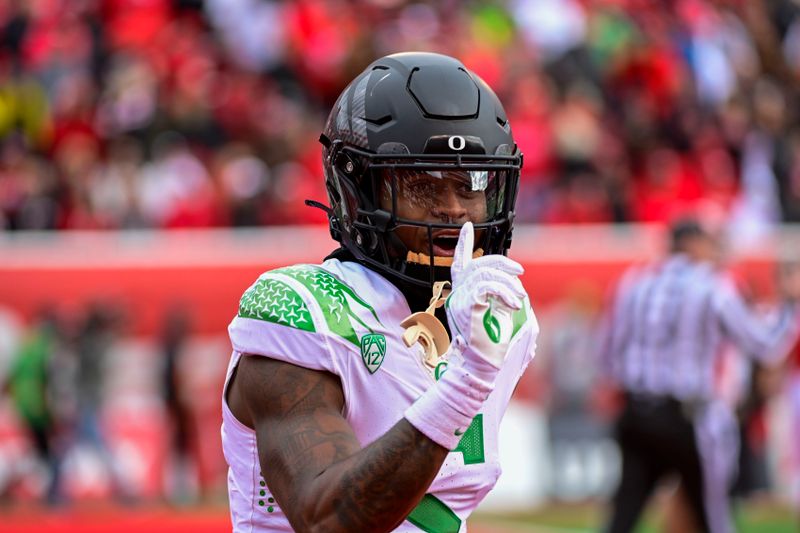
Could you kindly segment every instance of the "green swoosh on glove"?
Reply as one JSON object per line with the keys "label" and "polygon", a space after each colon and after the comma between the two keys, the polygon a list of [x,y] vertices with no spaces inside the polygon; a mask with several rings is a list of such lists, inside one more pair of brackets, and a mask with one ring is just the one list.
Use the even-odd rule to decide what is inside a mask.
{"label": "green swoosh on glove", "polygon": [[501,331],[500,324],[497,318],[492,313],[492,303],[490,302],[489,308],[483,316],[483,325],[490,340],[496,344],[500,342]]}

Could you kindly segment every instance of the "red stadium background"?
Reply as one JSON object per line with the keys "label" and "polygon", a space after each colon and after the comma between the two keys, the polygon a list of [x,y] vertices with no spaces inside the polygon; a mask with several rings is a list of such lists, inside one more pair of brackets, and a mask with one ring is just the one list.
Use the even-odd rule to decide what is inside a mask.
{"label": "red stadium background", "polygon": [[[346,83],[378,56],[405,50],[427,50],[456,56],[498,92],[525,158],[516,210],[517,227],[511,255],[525,266],[523,280],[542,325],[541,348],[514,399],[527,409],[529,427],[544,428],[553,417],[554,361],[566,361],[567,373],[583,374],[587,421],[603,410],[591,372],[589,328],[622,271],[629,265],[657,257],[664,249],[663,224],[689,213],[711,220],[728,236],[731,269],[756,305],[773,300],[776,263],[800,259],[800,4],[795,0],[447,0],[436,2],[409,0],[0,0],[0,532],[142,530],[226,530],[225,467],[219,444],[220,390],[230,349],[225,332],[241,294],[264,270],[302,261],[317,262],[332,249],[322,211],[304,208],[304,198],[325,199],[317,138],[331,105]],[[46,458],[38,461],[3,384],[21,342],[37,333],[42,316],[59,321],[67,364],[55,377],[73,385],[83,332],[93,309],[109,314],[114,343],[106,354],[98,433],[105,436],[114,464],[69,435],[82,432],[72,398],[82,392],[73,386],[62,405],[55,454],[64,460],[63,489],[69,500],[53,506],[46,496]],[[765,493],[798,514],[800,497],[800,347],[793,362],[779,368],[772,420],[757,420],[749,432],[772,477]],[[557,500],[603,502],[610,486],[579,482],[563,493],[530,465],[507,470],[500,483],[517,475],[529,492],[494,491],[504,503],[529,507]],[[169,418],[164,382],[165,343],[175,319],[186,335],[177,362],[184,416]],[[191,487],[177,487],[183,465],[172,450],[179,426],[190,431]],[[555,470],[555,454],[541,442],[518,457]],[[576,360],[554,338],[573,335]],[[593,516],[563,527],[596,526],[600,518]],[[128,496],[111,505],[119,481],[127,488]],[[603,455],[604,475],[612,474],[616,465]],[[165,505],[190,507],[188,512],[159,510]],[[756,531],[779,529],[761,522]]]}
{"label": "red stadium background", "polygon": [[[162,494],[168,453],[169,423],[148,375],[137,375],[137,370],[158,365],[150,342],[160,336],[167,314],[179,307],[191,317],[191,341],[182,355],[185,386],[190,399],[197,481],[206,495],[223,493],[225,469],[218,435],[221,385],[230,348],[225,337],[227,325],[236,312],[239,295],[264,271],[297,262],[317,262],[332,249],[332,241],[323,226],[238,231],[130,232],[124,234],[83,232],[58,235],[36,234],[0,238],[0,304],[30,323],[44,309],[52,309],[67,320],[81,314],[88,302],[100,302],[118,309],[125,346],[112,369],[110,392],[103,410],[103,427],[109,438],[111,450],[122,456],[134,449],[137,461],[130,466],[137,496],[155,500]],[[662,227],[644,225],[623,227],[520,226],[516,231],[511,256],[526,268],[522,279],[540,318],[577,288],[603,300],[625,268],[658,257],[666,243]],[[779,240],[730,256],[732,269],[762,300],[770,297],[773,289],[774,259],[784,250],[797,249],[796,236],[787,233]],[[79,500],[108,496],[110,488],[107,473],[100,472],[94,477],[83,474],[68,490]],[[8,460],[18,456],[25,439],[7,406],[0,413],[0,432]],[[542,395],[537,380],[524,381],[514,398],[535,405]]]}

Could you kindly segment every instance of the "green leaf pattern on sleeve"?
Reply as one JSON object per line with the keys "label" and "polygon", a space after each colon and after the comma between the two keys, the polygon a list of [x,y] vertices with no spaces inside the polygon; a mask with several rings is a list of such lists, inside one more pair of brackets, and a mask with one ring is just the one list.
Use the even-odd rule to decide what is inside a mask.
{"label": "green leaf pattern on sleeve", "polygon": [[314,333],[315,329],[311,315],[305,303],[295,290],[285,283],[268,277],[260,279],[243,294],[239,305],[238,316],[266,321]]}
{"label": "green leaf pattern on sleeve", "polygon": [[365,323],[354,311],[352,306],[358,306],[366,310],[374,319],[377,325],[381,324],[374,309],[349,286],[327,271],[315,265],[298,265],[273,271],[277,274],[288,276],[303,285],[313,296],[320,308],[330,331],[360,348],[360,341],[353,324],[357,323],[366,331],[373,333],[374,329]]}

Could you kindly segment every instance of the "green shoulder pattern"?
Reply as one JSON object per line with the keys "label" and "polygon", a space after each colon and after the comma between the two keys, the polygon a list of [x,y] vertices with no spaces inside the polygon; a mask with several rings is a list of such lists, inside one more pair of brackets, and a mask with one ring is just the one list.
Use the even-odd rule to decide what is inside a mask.
{"label": "green shoulder pattern", "polygon": [[374,309],[349,286],[331,273],[316,265],[297,265],[276,270],[274,273],[284,275],[295,280],[306,288],[316,301],[325,319],[326,325],[331,332],[360,347],[360,341],[353,324],[358,324],[364,330],[372,334],[375,330],[367,324],[355,313],[354,308],[360,308],[368,312],[379,326],[381,323]]}
{"label": "green shoulder pattern", "polygon": [[260,279],[245,292],[240,301],[238,312],[239,317],[256,319],[283,325],[311,332],[315,331],[313,320],[306,304],[297,292],[286,283],[267,277]]}

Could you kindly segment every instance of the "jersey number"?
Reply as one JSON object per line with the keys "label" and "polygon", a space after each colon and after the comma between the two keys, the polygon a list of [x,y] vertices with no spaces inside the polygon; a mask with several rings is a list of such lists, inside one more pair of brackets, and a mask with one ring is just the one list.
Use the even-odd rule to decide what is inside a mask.
{"label": "jersey number", "polygon": [[484,442],[482,414],[477,414],[472,421],[469,427],[463,435],[457,446],[453,451],[462,453],[465,465],[485,463]]}
{"label": "jersey number", "polygon": [[[421,501],[412,511],[406,519],[426,533],[458,533],[462,520],[443,502],[431,494],[426,494]],[[469,427],[462,437],[457,447],[451,451],[462,454],[465,465],[485,463],[483,424],[483,415],[478,413],[472,421]]]}

